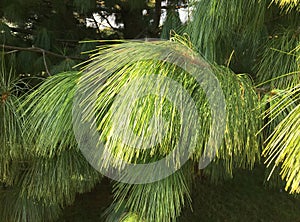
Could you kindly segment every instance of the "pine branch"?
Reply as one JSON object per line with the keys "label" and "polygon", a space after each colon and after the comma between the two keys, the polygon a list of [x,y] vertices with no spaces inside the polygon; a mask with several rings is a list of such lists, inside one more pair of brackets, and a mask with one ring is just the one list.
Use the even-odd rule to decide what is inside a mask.
{"label": "pine branch", "polygon": [[96,27],[99,32],[100,34],[101,32],[101,30],[98,24],[98,23],[95,18],[94,14],[92,14],[92,18]]}
{"label": "pine branch", "polygon": [[48,75],[48,76],[52,76],[51,75],[48,68],[47,64],[46,59],[45,51],[43,51],[43,60],[46,72]]}
{"label": "pine branch", "polygon": [[166,10],[170,9],[174,9],[175,7],[175,9],[188,8],[189,7],[187,3],[186,5],[175,5],[161,6],[161,9],[166,9]]}
{"label": "pine branch", "polygon": [[110,27],[112,29],[116,31],[119,31],[119,29],[114,27],[106,16],[105,16],[100,12],[99,14],[107,23]]}
{"label": "pine branch", "polygon": [[85,60],[79,57],[67,56],[66,56],[49,51],[38,47],[26,47],[28,48],[23,47],[11,46],[2,44],[1,47],[4,49],[14,50],[23,51],[29,51],[39,53],[46,54],[60,58],[76,60],[80,61],[84,61]]}
{"label": "pine branch", "polygon": [[158,27],[159,27],[159,23],[161,15],[161,11],[162,7],[161,4],[161,0],[157,0],[155,3],[155,13],[154,24],[155,28]]}

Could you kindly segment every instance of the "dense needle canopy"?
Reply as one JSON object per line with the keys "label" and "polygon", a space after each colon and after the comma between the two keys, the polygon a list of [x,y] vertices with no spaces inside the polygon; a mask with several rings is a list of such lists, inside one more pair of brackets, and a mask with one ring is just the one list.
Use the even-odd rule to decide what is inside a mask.
{"label": "dense needle canopy", "polygon": [[[268,179],[276,174],[284,181],[286,190],[291,193],[300,193],[300,66],[300,2],[296,0],[246,0],[224,1],[215,0],[173,1],[148,0],[143,2],[135,0],[115,1],[39,1],[35,0],[21,1],[16,0],[0,2],[0,41],[2,46],[0,76],[0,199],[0,214],[4,221],[54,221],[58,219],[64,207],[74,202],[76,194],[90,191],[105,175],[100,174],[111,167],[122,173],[122,163],[141,164],[154,162],[165,158],[179,144],[188,149],[188,160],[182,164],[181,159],[172,158],[170,162],[179,168],[170,176],[151,183],[135,184],[113,181],[113,202],[105,213],[107,221],[125,220],[148,221],[175,221],[186,206],[191,206],[192,186],[198,176],[216,183],[233,177],[236,169],[251,169],[261,162],[266,162]],[[223,93],[226,106],[223,137],[211,163],[203,169],[198,169],[199,160],[206,151],[213,123],[212,107],[205,90],[186,68],[196,58],[202,62],[199,67],[208,68],[219,83]],[[93,120],[96,127],[97,141],[103,143],[107,159],[98,164],[99,172],[91,166],[80,146],[74,127],[74,102],[79,94],[82,107],[89,107],[77,121],[84,123]],[[174,80],[178,87],[174,91],[171,84],[161,88],[162,82],[152,82],[132,88],[135,79],[159,77]],[[185,94],[190,96],[198,115],[190,112],[183,118],[178,102]],[[115,128],[116,124],[123,127],[129,104],[131,109],[128,122],[133,134]],[[189,120],[194,137],[190,140],[182,134],[185,119]],[[140,95],[151,87],[162,94],[147,94],[134,101],[132,95]],[[188,20],[183,24],[180,10],[185,10]],[[161,141],[149,147],[149,137]],[[134,145],[144,146],[149,149],[135,149]],[[158,38],[143,41],[143,37]],[[140,40],[123,40],[133,37]],[[162,121],[165,130],[160,131]],[[104,23],[110,27],[103,28]]]}

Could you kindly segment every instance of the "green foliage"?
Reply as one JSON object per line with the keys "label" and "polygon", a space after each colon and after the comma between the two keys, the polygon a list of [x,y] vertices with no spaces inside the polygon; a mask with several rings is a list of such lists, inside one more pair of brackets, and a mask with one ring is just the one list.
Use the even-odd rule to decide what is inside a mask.
{"label": "green foliage", "polygon": [[[97,127],[100,133],[99,140],[106,143],[105,150],[112,155],[107,161],[114,159],[113,165],[118,169],[121,163],[119,158],[127,162],[144,163],[157,160],[169,153],[177,142],[180,128],[177,118],[178,114],[172,103],[168,103],[164,97],[146,97],[135,105],[131,115],[132,123],[136,133],[143,139],[143,129],[150,133],[156,133],[147,126],[156,109],[166,120],[165,139],[158,145],[146,150],[134,149],[118,140],[113,133],[112,119],[126,112],[130,99],[118,106],[118,113],[113,111],[112,106],[116,99],[116,95],[120,94],[123,87],[135,78],[146,76],[157,73],[164,76],[169,77],[179,82],[190,94],[193,98],[199,111],[199,135],[192,159],[196,162],[201,156],[205,149],[204,145],[208,138],[211,122],[208,105],[203,92],[195,80],[179,67],[159,60],[161,53],[167,53],[169,58],[179,59],[179,56],[185,55],[188,59],[189,55],[197,56],[191,49],[186,46],[191,44],[177,38],[172,38],[186,45],[171,42],[127,43],[105,46],[92,56],[90,63],[85,67],[86,71],[81,78],[79,90],[81,94],[86,95],[81,104],[91,104],[92,100],[98,100],[94,109],[86,110],[85,118],[89,119],[95,116],[97,120]],[[261,126],[261,120],[259,119],[258,100],[250,79],[245,75],[236,75],[226,67],[213,66],[213,70],[221,84],[227,102],[227,123],[223,145],[218,151],[214,162],[203,171],[210,176],[212,180],[217,181],[225,177],[232,176],[233,168],[252,168],[255,162],[259,160],[259,140],[256,133]],[[148,201],[153,202],[151,195],[137,201],[143,190],[153,189],[156,185],[172,179],[173,175],[163,181],[144,185],[134,185],[118,184],[115,192],[117,205],[117,209],[125,203],[127,208],[149,221],[154,221],[154,218],[160,218],[160,222],[179,216],[176,212],[180,212],[181,204],[177,205],[173,214],[165,213],[167,204],[174,202],[171,197],[179,192],[175,190],[161,200],[169,200],[166,204],[158,205],[156,209],[154,204],[148,207]],[[130,88],[130,92],[137,95],[146,89],[141,86],[136,88]],[[135,137],[129,135],[125,135],[128,141],[135,141]],[[110,163],[105,162],[99,167],[106,168]],[[100,85],[96,84],[105,80],[105,84]],[[141,145],[147,146],[146,140]],[[178,190],[183,185],[177,184]],[[148,56],[154,60],[147,60]],[[90,86],[96,86],[95,90]],[[161,104],[157,108],[155,104]],[[187,119],[193,119],[192,115]],[[183,66],[188,65],[184,62]]]}
{"label": "green foliage", "polygon": [[61,207],[59,205],[40,202],[41,201],[36,201],[20,194],[20,190],[17,188],[13,189],[7,188],[0,188],[0,208],[1,220],[9,222],[20,221],[28,222],[31,221],[54,221],[58,219],[60,215],[61,211]]}
{"label": "green foliage", "polygon": [[265,12],[267,7],[265,1],[241,1],[237,0],[233,2],[213,0],[212,1],[200,0],[196,3],[192,19],[187,29],[187,33],[191,36],[191,40],[197,48],[206,58],[219,64],[227,64],[230,59],[230,56],[233,50],[235,51],[235,57],[237,58],[236,65],[239,69],[245,64],[240,64],[244,56],[247,57],[248,63],[253,64],[251,60],[255,54],[258,47],[261,41],[262,35],[265,32],[264,21]]}
{"label": "green foliage", "polygon": [[64,151],[52,158],[38,157],[31,159],[31,163],[27,170],[24,173],[20,182],[20,189],[23,196],[36,200],[44,204],[50,204],[63,206],[72,204],[74,202],[76,194],[90,191],[100,179],[99,174],[92,168],[79,151],[75,151]]}
{"label": "green foliage", "polygon": [[181,33],[179,32],[182,28],[182,23],[179,17],[179,15],[178,11],[174,10],[175,11],[171,10],[167,12],[167,16],[166,21],[165,21],[162,29],[161,38],[164,39],[169,39],[171,34],[171,33],[169,32],[174,31],[177,33]]}
{"label": "green foliage", "polygon": [[115,205],[113,205],[112,214],[115,211],[127,209],[131,212],[135,212],[139,217],[136,221],[145,221],[149,222],[156,221],[166,221],[175,220],[181,213],[183,206],[191,203],[191,198],[189,192],[191,184],[191,166],[189,166],[176,172],[167,178],[153,183],[137,185],[133,184],[116,183],[114,187],[114,197]]}
{"label": "green foliage", "polygon": [[[86,56],[80,55],[81,51],[81,45],[77,43],[84,39],[95,39],[103,37],[109,38],[116,33],[113,29],[109,35],[104,31],[97,34],[97,30],[87,26],[87,21],[89,18],[89,26],[94,22],[90,19],[93,13],[98,13],[97,2],[93,0],[87,1],[74,0],[70,1],[40,1],[36,0],[24,1],[15,0],[11,1],[1,1],[0,6],[0,45],[4,44],[4,50],[15,55],[17,59],[16,73],[29,74],[32,76],[40,76],[46,73],[55,74],[60,72],[72,70],[73,66],[81,62]],[[17,48],[10,49],[11,46]]]}
{"label": "green foliage", "polygon": [[[295,32],[292,38],[297,38],[296,43],[296,47],[288,53],[281,52],[283,55],[277,57],[282,61],[280,64],[284,64],[282,68],[278,66],[277,71],[282,69],[284,73],[287,68],[288,73],[276,79],[271,79],[273,83],[282,84],[286,88],[283,90],[272,90],[270,94],[266,96],[270,107],[267,110],[266,116],[269,120],[268,128],[269,126],[269,134],[270,136],[267,141],[267,145],[262,154],[266,157],[266,162],[269,165],[274,164],[272,170],[270,170],[268,180],[277,177],[271,174],[277,173],[281,175],[282,180],[286,181],[286,189],[291,193],[300,193],[299,184],[299,161],[298,163],[299,155],[299,116],[299,85],[300,81],[299,76],[299,39]],[[288,62],[284,59],[290,59]]]}
{"label": "green foliage", "polygon": [[62,61],[58,64],[51,67],[50,73],[53,74],[57,74],[62,72],[66,72],[70,70],[75,69],[74,67],[77,65],[77,62],[71,59],[67,58],[66,59]]}
{"label": "green foliage", "polygon": [[[168,53],[169,58],[177,59],[178,56],[196,55],[186,46],[169,42],[152,42],[150,43],[130,43],[116,44],[109,47],[105,47],[93,56],[91,61],[85,68],[86,72],[81,81],[80,91],[83,95],[87,91],[99,81],[105,80],[105,84],[96,87],[93,91],[99,95],[95,109],[91,109],[85,114],[87,119],[96,115],[98,121],[97,126],[101,133],[99,139],[107,142],[105,147],[116,159],[122,154],[122,159],[128,162],[146,162],[157,159],[167,154],[177,142],[180,130],[180,125],[177,119],[178,114],[174,106],[167,103],[165,98],[156,97],[147,97],[133,107],[138,107],[138,112],[133,111],[131,115],[132,121],[142,120],[134,123],[137,135],[144,138],[143,129],[147,128],[148,133],[156,133],[149,129],[147,125],[153,114],[151,108],[158,109],[159,115],[167,116],[166,131],[165,139],[159,145],[151,147],[148,151],[132,149],[128,146],[123,144],[111,133],[113,129],[111,124],[118,114],[114,112],[111,105],[115,100],[116,96],[126,84],[135,78],[149,75],[155,73],[171,78],[180,83],[192,96],[199,111],[199,133],[193,159],[197,161],[201,156],[205,149],[204,145],[207,141],[209,134],[211,121],[208,103],[205,98],[205,94],[195,80],[179,67],[158,60],[162,53]],[[211,175],[213,180],[218,180],[223,174],[232,176],[232,169],[236,167],[252,167],[259,158],[259,141],[255,134],[261,126],[261,122],[259,118],[258,103],[257,97],[252,87],[251,80],[245,75],[236,75],[227,68],[213,66],[213,72],[219,80],[226,99],[227,107],[227,123],[224,140],[224,145],[217,151],[216,165],[223,161],[221,169],[216,171],[219,173],[214,173],[214,166],[204,170]],[[118,113],[125,113],[129,103],[119,104]],[[94,97],[90,94],[83,100],[83,104],[89,104]],[[143,90],[142,86],[130,90],[137,90],[134,94],[138,95]],[[129,135],[128,141],[135,141],[136,138]],[[161,104],[161,108],[155,108],[155,104]],[[118,66],[117,72],[110,69]],[[120,167],[120,162],[116,161],[116,167]],[[154,60],[143,60],[148,57]],[[146,139],[142,144],[146,146]],[[176,55],[178,49],[180,54]],[[163,93],[167,95],[167,91]]]}
{"label": "green foliage", "polygon": [[1,154],[0,159],[0,183],[7,184],[12,184],[14,178],[17,173],[19,165],[19,160],[23,155],[23,145],[24,145],[22,129],[23,129],[23,123],[17,110],[20,103],[18,99],[18,95],[20,90],[21,90],[17,83],[20,83],[19,79],[15,76],[12,61],[8,60],[3,55],[0,62],[1,63],[0,72],[0,133],[0,150]]}
{"label": "green foliage", "polygon": [[89,1],[83,0],[74,0],[74,6],[78,9],[80,13],[84,13],[85,14],[90,12],[93,11],[96,6],[96,1],[94,0],[87,0]]}
{"label": "green foliage", "polygon": [[270,40],[267,42],[262,51],[262,58],[257,66],[258,70],[256,76],[257,74],[257,81],[260,83],[264,83],[272,88],[284,89],[288,87],[293,86],[299,82],[300,78],[299,69],[300,41],[300,37],[298,29],[292,28],[286,28],[282,27],[271,36],[269,36]]}
{"label": "green foliage", "polygon": [[235,75],[229,68],[214,66],[214,73],[218,78],[221,83],[222,89],[226,99],[227,117],[227,123],[225,132],[223,145],[218,149],[217,158],[215,158],[214,162],[204,169],[204,173],[209,175],[213,181],[219,181],[220,179],[233,177],[233,172],[234,168],[253,168],[255,163],[260,160],[260,148],[261,136],[256,134],[262,126],[262,120],[260,116],[261,111],[257,108],[259,103],[256,93],[253,88],[251,79],[246,75]]}
{"label": "green foliage", "polygon": [[273,2],[274,2],[279,5],[279,6],[287,11],[289,11],[295,8],[295,9],[300,10],[300,1],[298,0],[273,0]]}
{"label": "green foliage", "polygon": [[285,90],[277,90],[275,89],[265,94],[261,101],[262,110],[265,111],[264,114],[264,122],[266,123],[263,129],[265,131],[266,135],[270,135],[275,129],[278,124],[291,112],[295,108],[296,104],[293,100],[293,98],[287,95]]}
{"label": "green foliage", "polygon": [[[0,190],[0,214],[5,221],[52,221],[57,219],[63,207],[73,203],[76,193],[88,192],[100,181],[101,175],[92,168],[80,152],[73,132],[72,111],[76,91],[84,97],[81,105],[93,108],[84,111],[83,122],[96,118],[98,141],[105,142],[105,149],[111,155],[100,167],[105,170],[112,163],[117,170],[122,168],[121,160],[134,164],[153,162],[167,156],[180,141],[189,150],[189,160],[184,167],[165,179],[147,184],[127,184],[116,182],[114,188],[114,202],[108,210],[108,220],[141,221],[175,221],[181,213],[184,206],[191,203],[190,187],[195,175],[200,174],[214,182],[233,177],[236,168],[252,168],[260,159],[262,141],[268,139],[264,154],[269,165],[274,162],[274,172],[281,168],[281,178],[286,181],[286,189],[293,193],[300,193],[299,118],[300,113],[299,100],[299,0],[286,0],[265,1],[257,0],[213,1],[198,0],[189,5],[194,6],[192,18],[184,28],[181,23],[176,5],[187,1],[172,1],[167,3],[167,19],[162,29],[153,22],[160,16],[154,1],[127,0],[101,1],[36,1],[5,0],[0,2],[0,40],[3,45],[3,55],[10,60],[1,59],[0,82],[0,182],[2,186]],[[200,171],[193,169],[205,151],[212,124],[212,115],[206,95],[195,79],[185,68],[192,69],[186,61],[197,61],[201,54],[210,62],[209,67],[220,83],[226,102],[226,126],[221,147],[217,150],[216,157],[208,167]],[[153,75],[173,79],[192,99],[200,116],[190,113],[185,117],[195,124],[195,140],[180,138],[182,127],[181,111],[168,98],[170,91],[177,102],[183,93],[168,86],[160,89],[160,84],[148,83],[158,91],[162,89],[162,96],[152,95],[145,96],[134,102],[129,123],[135,135],[125,133],[121,135],[132,143],[147,147],[149,134],[162,139],[148,149],[136,149],[120,140],[114,133],[119,131],[113,124],[114,120],[122,121],[132,99],[129,95],[139,95],[150,87],[146,84],[136,88],[130,86],[134,79]],[[117,23],[124,23],[124,28],[112,28],[107,32],[87,27],[87,19],[95,23],[90,17],[97,12],[104,16],[115,14]],[[80,45],[76,43],[81,40],[108,38],[117,35],[127,37],[157,37],[161,30],[163,38],[170,38],[170,41],[131,42],[122,41],[107,45],[104,41],[85,42]],[[50,76],[28,93],[28,89],[21,89],[26,83],[19,81],[20,76],[44,76],[46,73]],[[82,50],[89,50],[92,55],[79,73],[72,68],[87,58],[86,54],[79,55]],[[153,115],[164,120],[164,136],[157,129],[159,123],[151,123]],[[169,35],[171,29],[181,33],[188,32],[181,37],[175,34]],[[265,129],[259,131],[263,126],[262,113],[267,115]],[[173,158],[174,166],[182,165],[181,160]],[[146,16],[140,13],[143,9],[147,10]],[[120,94],[124,96],[122,101],[117,99]],[[175,61],[177,66],[166,60]],[[118,111],[114,110],[118,101]]]}
{"label": "green foliage", "polygon": [[[23,122],[19,116],[18,119],[20,126],[11,125],[15,122],[9,123],[3,132],[10,137],[1,138],[4,143],[2,147],[7,150],[2,157],[1,164],[4,164],[4,169],[14,168],[15,175],[10,175],[1,169],[1,182],[6,186],[1,190],[4,200],[15,206],[11,207],[2,206],[0,210],[4,218],[8,218],[7,221],[36,221],[47,220],[52,221],[58,218],[61,212],[61,207],[68,205],[74,202],[76,193],[88,192],[100,181],[101,177],[98,172],[89,165],[77,148],[77,144],[72,133],[72,97],[74,93],[78,73],[71,72],[54,76],[48,79],[39,87],[34,91],[23,101],[22,105],[14,110],[15,115],[22,114],[25,119]],[[13,118],[6,118],[9,122]],[[9,117],[10,113],[7,113],[5,116]],[[21,140],[19,145],[16,141]],[[65,91],[60,90],[65,87]],[[8,99],[2,102],[6,103]]]}
{"label": "green foliage", "polygon": [[271,108],[275,115],[281,115],[282,110],[286,110],[286,107],[290,107],[291,110],[288,114],[276,127],[274,132],[272,133],[267,146],[263,154],[268,157],[267,161],[269,165],[273,162],[275,163],[273,170],[276,166],[280,165],[281,169],[280,173],[283,179],[286,180],[286,190],[288,190],[292,193],[300,193],[299,179],[300,181],[299,167],[300,163],[299,162],[300,158],[299,154],[300,146],[299,147],[300,141],[299,133],[300,125],[300,118],[299,89],[300,89],[298,84],[296,87],[289,90],[284,91],[284,93],[278,102],[274,104]]}
{"label": "green foliage", "polygon": [[76,84],[79,77],[79,74],[75,72],[68,72],[53,76],[49,78],[36,90],[31,93],[26,99],[23,104],[25,110],[23,114],[26,117],[25,130],[27,138],[26,141],[30,144],[36,144],[31,148],[35,155],[46,157],[52,157],[59,154],[60,152],[75,149],[76,151],[77,144],[73,133],[72,122],[72,107]]}

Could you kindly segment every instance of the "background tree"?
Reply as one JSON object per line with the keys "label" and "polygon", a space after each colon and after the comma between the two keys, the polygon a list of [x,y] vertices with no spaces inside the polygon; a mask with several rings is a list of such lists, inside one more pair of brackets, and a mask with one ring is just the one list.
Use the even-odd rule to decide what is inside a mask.
{"label": "background tree", "polygon": [[[74,65],[87,60],[87,55],[80,52],[100,47],[93,51],[94,55],[83,68],[90,75],[99,70],[99,78],[105,78],[106,84],[100,88],[97,107],[90,114],[97,117],[101,137],[108,141],[107,149],[116,155],[125,153],[124,158],[130,162],[145,162],[161,158],[169,152],[178,139],[180,127],[178,113],[168,101],[153,97],[146,98],[143,104],[137,107],[133,117],[145,121],[137,121],[136,131],[140,132],[153,114],[153,104],[162,103],[162,114],[167,116],[168,130],[164,142],[152,148],[150,153],[138,153],[121,144],[110,135],[111,106],[122,85],[134,77],[158,72],[179,82],[192,95],[201,114],[200,119],[202,125],[196,148],[187,164],[170,177],[154,183],[139,185],[133,185],[115,182],[114,189],[114,202],[108,210],[108,220],[115,221],[115,217],[129,211],[131,216],[148,221],[174,221],[181,213],[183,206],[190,203],[190,188],[195,177],[200,172],[194,168],[204,150],[211,123],[211,118],[205,96],[195,81],[184,70],[169,64],[150,60],[142,61],[145,55],[156,55],[162,53],[164,49],[196,56],[202,55],[210,64],[224,91],[227,107],[227,122],[224,139],[214,161],[199,174],[216,182],[233,176],[235,168],[253,168],[260,160],[264,141],[271,136],[264,152],[271,162],[276,159],[275,165],[282,167],[282,178],[287,181],[286,188],[291,193],[299,193],[299,86],[300,82],[299,65],[299,30],[300,24],[299,1],[252,1],[240,0],[228,2],[215,0],[183,1],[64,1],[15,1],[0,2],[2,51],[0,77],[0,107],[1,148],[0,167],[1,196],[0,213],[4,221],[52,221],[58,218],[63,207],[72,203],[77,193],[87,192],[101,181],[102,175],[92,168],[79,151],[72,126],[72,108],[75,91],[82,74]],[[171,38],[169,42],[151,42],[115,43],[108,47],[101,41],[88,41],[80,45],[78,41],[92,39],[160,37]],[[181,24],[178,9],[188,6],[192,14],[186,24]],[[160,27],[161,10],[167,10],[167,17],[164,26]],[[98,16],[111,25],[111,29],[101,29]],[[265,113],[268,118],[264,121],[269,124],[258,134],[264,122],[261,116]],[[118,66],[123,68],[110,73],[104,68]],[[39,77],[50,76],[45,79],[25,79],[24,75]],[[107,17],[112,15],[116,17],[114,26]],[[182,35],[170,34],[171,29]],[[93,78],[87,78],[86,83],[92,83]],[[132,64],[133,55],[138,60]]]}
{"label": "background tree", "polygon": [[[16,68],[16,72],[21,74],[42,75],[46,76],[65,71],[71,70],[73,66],[87,58],[87,56],[80,54],[94,48],[95,44],[86,42],[81,44],[77,43],[80,41],[94,39],[143,38],[147,37],[156,38],[160,36],[160,31],[161,3],[165,1],[97,1],[91,0],[87,1],[73,0],[62,1],[33,0],[19,1],[21,0],[5,1],[0,2],[0,25],[1,33],[0,37],[3,49],[7,52],[13,53],[17,60]],[[182,1],[174,1],[173,6],[175,4],[184,5]]]}

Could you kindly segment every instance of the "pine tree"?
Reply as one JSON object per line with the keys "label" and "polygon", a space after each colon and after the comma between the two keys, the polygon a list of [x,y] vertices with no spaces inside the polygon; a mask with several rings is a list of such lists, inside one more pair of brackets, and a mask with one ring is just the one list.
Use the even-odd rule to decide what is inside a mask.
{"label": "pine tree", "polygon": [[[0,26],[0,36],[3,47],[0,74],[0,184],[0,213],[2,221],[56,221],[64,207],[73,203],[76,194],[90,191],[104,176],[91,166],[91,162],[102,172],[106,172],[112,165],[122,173],[123,162],[135,164],[154,162],[166,157],[179,144],[189,148],[188,161],[174,173],[163,179],[143,184],[136,184],[114,181],[114,201],[107,210],[107,221],[174,221],[181,213],[184,206],[191,204],[191,186],[198,173],[216,183],[232,177],[236,168],[251,169],[262,160],[280,170],[280,176],[286,183],[286,190],[292,193],[300,193],[300,145],[300,104],[299,100],[300,78],[299,67],[300,55],[300,2],[296,0],[252,0],[221,1],[215,0],[179,1],[168,1],[167,6],[161,6],[162,1],[64,1],[16,1],[0,2],[1,21]],[[188,74],[195,71],[197,66],[204,70],[208,67],[217,79],[223,92],[226,106],[224,134],[219,143],[210,139],[210,130],[215,118],[211,102],[196,78]],[[161,85],[165,83],[160,81],[134,87],[130,86],[135,78],[148,78],[151,74],[156,74],[175,81],[190,96],[199,115],[187,111],[185,118],[180,117],[180,110],[168,98],[178,101],[186,94]],[[83,123],[89,123],[92,119],[98,133],[97,141],[104,142],[106,158],[101,162],[88,161],[86,154],[80,147],[81,143],[88,144],[90,135],[82,135],[86,130]],[[96,12],[104,16],[116,13],[116,22],[123,23],[124,27],[101,31],[99,27],[87,28],[86,19],[92,19]],[[121,126],[132,102],[129,121],[134,133],[119,134],[131,144],[123,143],[115,134],[121,131],[112,124],[116,120]],[[198,170],[202,155],[207,154],[209,145],[219,146],[209,166]],[[108,42],[102,39],[156,37],[160,35],[168,41],[130,41],[120,40]],[[140,95],[150,87],[162,91],[162,96],[148,95],[134,103],[131,95]],[[153,115],[164,119],[165,132],[151,131],[150,125],[157,127],[152,120]],[[161,142],[153,145],[148,149],[132,149],[132,145],[148,146],[148,134],[161,138]],[[181,24],[178,9],[187,6],[191,14],[186,24]],[[181,138],[183,119],[191,120],[192,137],[188,134]],[[163,8],[167,9],[167,17],[163,27],[159,28],[159,19]],[[86,108],[80,117],[74,114],[74,106]],[[79,140],[74,119],[82,124]],[[181,165],[181,159],[172,158],[170,164]],[[202,74],[203,84],[211,83],[207,75]],[[95,39],[80,45],[76,42],[87,39]],[[136,174],[149,180],[146,174]],[[36,78],[24,78],[25,74]],[[217,89],[210,93],[216,96]],[[147,10],[145,16],[140,12]],[[90,50],[84,54],[79,52]]]}

